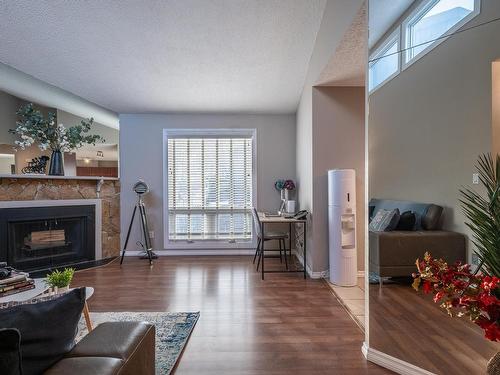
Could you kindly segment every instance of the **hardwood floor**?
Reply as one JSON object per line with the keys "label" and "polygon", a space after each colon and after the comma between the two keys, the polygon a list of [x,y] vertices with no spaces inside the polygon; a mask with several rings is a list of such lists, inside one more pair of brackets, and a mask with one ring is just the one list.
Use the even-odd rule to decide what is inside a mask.
{"label": "hardwood floor", "polygon": [[[201,311],[200,318],[185,349],[175,374],[306,374],[310,375],[337,374],[391,374],[391,372],[366,361],[360,351],[364,336],[359,327],[352,321],[322,280],[304,280],[300,274],[268,274],[265,281],[261,281],[251,262],[251,256],[220,257],[159,257],[151,270],[146,260],[128,257],[121,268],[117,261],[103,267],[76,272],[73,286],[91,286],[95,287],[95,294],[89,301],[90,311]],[[280,260],[266,260],[266,267],[274,265]]]}
{"label": "hardwood floor", "polygon": [[437,374],[450,374],[459,375],[482,374],[486,372],[487,361],[500,349],[500,344],[486,340],[481,329],[466,319],[450,318],[437,304],[433,303],[431,296],[415,292],[410,285],[385,284],[381,289],[378,285],[370,285],[370,343],[371,347]]}

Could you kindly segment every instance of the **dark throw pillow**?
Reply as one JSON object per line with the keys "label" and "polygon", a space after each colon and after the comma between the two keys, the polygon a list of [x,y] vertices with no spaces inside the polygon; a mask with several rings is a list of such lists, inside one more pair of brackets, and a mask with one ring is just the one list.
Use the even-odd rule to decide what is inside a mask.
{"label": "dark throw pillow", "polygon": [[16,328],[21,333],[21,351],[23,375],[30,375],[40,374],[58,361],[73,348],[78,325],[85,301],[85,288],[77,288],[63,294],[48,297],[44,297],[24,302],[13,302],[0,304],[0,328]]}
{"label": "dark throw pillow", "polygon": [[422,217],[421,222],[422,228],[425,230],[438,230],[440,226],[440,221],[443,211],[443,207],[437,205],[431,204],[428,208],[426,212]]}
{"label": "dark throw pillow", "polygon": [[391,210],[379,209],[373,218],[369,225],[369,230],[377,232],[386,231],[391,231],[396,228],[399,221],[400,216],[399,209],[395,209]]}
{"label": "dark throw pillow", "polygon": [[375,206],[371,205],[369,207],[369,222],[371,222],[374,216]]}
{"label": "dark throw pillow", "polygon": [[402,231],[414,231],[415,229],[416,220],[416,216],[414,212],[410,211],[404,211],[400,216],[399,222],[395,230]]}
{"label": "dark throw pillow", "polygon": [[11,375],[22,375],[20,343],[20,334],[18,330],[14,328],[7,328],[5,329],[0,329],[0,374]]}

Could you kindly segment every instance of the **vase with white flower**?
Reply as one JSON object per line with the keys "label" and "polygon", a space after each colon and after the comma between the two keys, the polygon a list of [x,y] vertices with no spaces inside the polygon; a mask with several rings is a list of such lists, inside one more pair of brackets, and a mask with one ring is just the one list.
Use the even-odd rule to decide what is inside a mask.
{"label": "vase with white flower", "polygon": [[85,144],[90,144],[94,145],[98,142],[102,142],[106,141],[100,135],[92,134],[87,134],[90,130],[93,124],[93,119],[82,120],[80,124],[68,128],[63,125],[57,123],[56,114],[49,112],[46,118],[39,110],[35,109],[33,104],[29,103],[21,107],[16,113],[19,117],[15,129],[10,129],[9,132],[16,135],[20,138],[15,141],[16,146],[23,150],[36,144],[42,152],[51,149],[52,153],[50,160],[49,175],[64,175],[63,157],[63,153],[67,152],[80,148]]}

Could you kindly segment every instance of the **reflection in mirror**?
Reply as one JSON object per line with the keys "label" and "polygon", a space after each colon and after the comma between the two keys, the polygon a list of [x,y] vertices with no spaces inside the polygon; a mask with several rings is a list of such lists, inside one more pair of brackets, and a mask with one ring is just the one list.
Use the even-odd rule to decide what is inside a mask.
{"label": "reflection in mirror", "polygon": [[[0,175],[11,174],[49,174],[52,153],[50,149],[41,150],[38,142],[23,148],[18,146],[15,142],[21,139],[21,134],[14,134],[8,130],[16,128],[16,122],[20,120],[20,116],[16,114],[20,108],[25,107],[29,102],[0,90]],[[100,136],[95,145],[84,141],[82,145],[62,153],[63,171],[64,176],[87,176],[118,177],[118,151],[119,131],[115,129],[93,121],[89,131],[80,133],[85,136],[92,135]],[[55,114],[55,124],[63,124],[66,129],[76,125],[80,125],[82,121],[89,120],[55,108],[49,108],[33,102],[34,109],[40,112],[44,118],[48,119],[49,113]]]}
{"label": "reflection in mirror", "polygon": [[[499,287],[488,290],[481,287],[481,281],[486,275],[500,277],[497,269],[490,267],[488,262],[500,264],[500,194],[492,194],[500,185],[500,176],[493,173],[487,190],[477,168],[480,155],[490,155],[493,171],[500,143],[500,69],[497,65],[500,55],[500,2],[496,0],[369,0],[369,103],[368,128],[369,188],[369,348],[384,353],[435,374],[499,374],[500,358],[500,320]],[[436,266],[431,258],[441,258],[451,267],[458,261],[470,264],[471,272],[479,271],[476,276],[470,275],[467,268],[460,268],[461,274],[449,271],[443,280],[437,268],[425,269],[429,264]],[[468,213],[463,212],[468,198],[462,192],[470,188],[486,201],[484,212],[480,215],[475,207],[478,199],[474,199]],[[426,264],[421,264],[422,277],[413,285],[418,272],[415,262],[423,259],[426,252],[432,254]],[[438,293],[440,287],[445,287],[444,293]]]}

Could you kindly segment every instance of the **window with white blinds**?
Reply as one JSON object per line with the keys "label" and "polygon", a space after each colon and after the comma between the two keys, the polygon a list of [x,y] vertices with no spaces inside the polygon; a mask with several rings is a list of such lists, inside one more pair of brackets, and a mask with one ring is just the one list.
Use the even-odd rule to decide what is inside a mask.
{"label": "window with white blinds", "polygon": [[169,241],[182,240],[225,240],[230,241],[244,239],[249,240],[252,236],[252,218],[251,211],[253,204],[253,140],[251,136],[239,137],[229,134],[227,136],[201,135],[167,137],[167,178],[168,200],[168,236]]}

